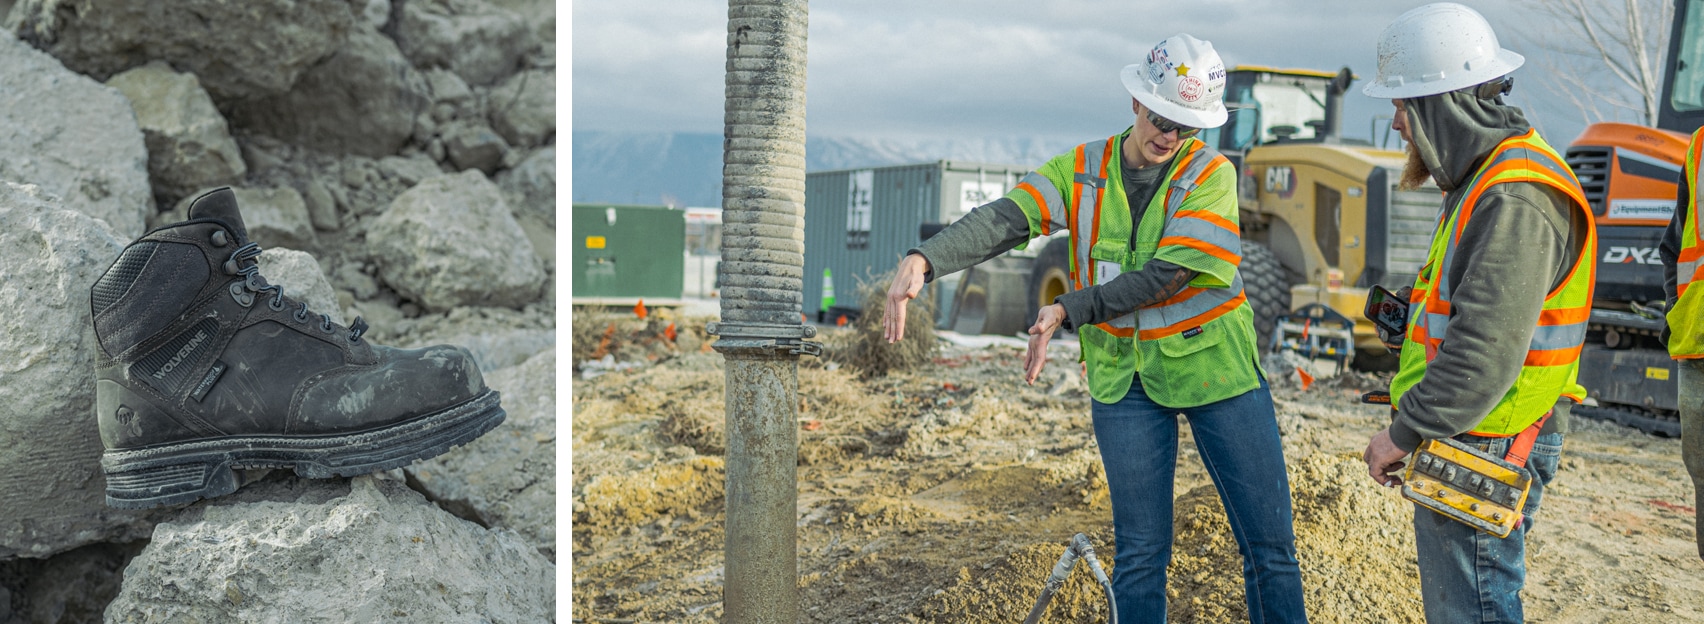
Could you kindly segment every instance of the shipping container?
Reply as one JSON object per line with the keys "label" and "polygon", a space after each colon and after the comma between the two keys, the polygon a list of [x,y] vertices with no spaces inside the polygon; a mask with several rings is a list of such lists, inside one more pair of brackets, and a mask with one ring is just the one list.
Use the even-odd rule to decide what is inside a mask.
{"label": "shipping container", "polygon": [[656,300],[677,300],[682,297],[684,264],[686,245],[686,211],[663,206],[643,206],[575,203],[572,207],[572,275],[571,296],[575,299],[621,300],[646,298]]}
{"label": "shipping container", "polygon": [[[803,281],[804,313],[814,316],[836,306],[850,310],[860,307],[858,284],[871,281],[892,270],[907,251],[921,243],[920,229],[927,223],[945,224],[956,220],[974,208],[1003,196],[1034,168],[1028,165],[992,164],[942,160],[930,163],[872,168],[811,172],[806,175],[805,263]],[[957,276],[942,279],[927,295],[932,302],[951,300]],[[824,302],[825,269],[830,274],[834,300]],[[821,320],[832,323],[835,319],[824,313]],[[936,305],[938,316],[944,306]]]}

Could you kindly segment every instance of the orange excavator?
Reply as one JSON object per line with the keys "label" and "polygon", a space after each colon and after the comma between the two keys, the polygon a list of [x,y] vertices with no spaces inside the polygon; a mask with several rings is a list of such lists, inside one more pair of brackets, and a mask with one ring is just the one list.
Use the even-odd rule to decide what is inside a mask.
{"label": "orange excavator", "polygon": [[1675,367],[1659,337],[1664,321],[1663,269],[1656,249],[1673,214],[1690,134],[1704,124],[1704,1],[1676,0],[1657,127],[1609,122],[1590,125],[1567,149],[1566,160],[1578,177],[1596,218],[1598,235],[1597,281],[1586,345],[1582,353],[1579,381],[1589,392],[1589,400],[1574,413],[1633,426],[1652,434],[1679,436]]}

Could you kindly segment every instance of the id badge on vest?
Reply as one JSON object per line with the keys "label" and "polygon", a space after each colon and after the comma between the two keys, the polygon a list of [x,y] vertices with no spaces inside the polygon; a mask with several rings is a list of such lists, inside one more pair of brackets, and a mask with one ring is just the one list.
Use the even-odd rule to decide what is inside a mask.
{"label": "id badge on vest", "polygon": [[1111,261],[1097,260],[1095,263],[1095,284],[1106,284],[1123,272],[1120,263]]}

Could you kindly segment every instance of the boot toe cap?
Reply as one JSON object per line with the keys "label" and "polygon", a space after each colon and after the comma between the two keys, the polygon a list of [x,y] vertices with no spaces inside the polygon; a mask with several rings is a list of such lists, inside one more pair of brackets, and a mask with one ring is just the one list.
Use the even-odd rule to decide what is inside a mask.
{"label": "boot toe cap", "polygon": [[301,404],[300,422],[302,433],[341,433],[388,425],[432,414],[468,401],[487,392],[482,375],[470,352],[458,346],[436,345],[417,349],[377,348],[380,362],[369,368],[324,380],[306,393]]}

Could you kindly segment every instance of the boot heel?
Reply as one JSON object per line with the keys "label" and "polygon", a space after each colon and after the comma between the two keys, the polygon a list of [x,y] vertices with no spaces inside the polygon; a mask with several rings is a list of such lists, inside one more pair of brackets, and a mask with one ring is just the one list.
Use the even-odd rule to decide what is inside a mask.
{"label": "boot heel", "polygon": [[117,508],[136,509],[190,502],[203,498],[211,498],[234,492],[237,488],[235,473],[228,463],[214,460],[168,464],[121,470],[106,471],[107,492],[106,496],[108,505]]}

